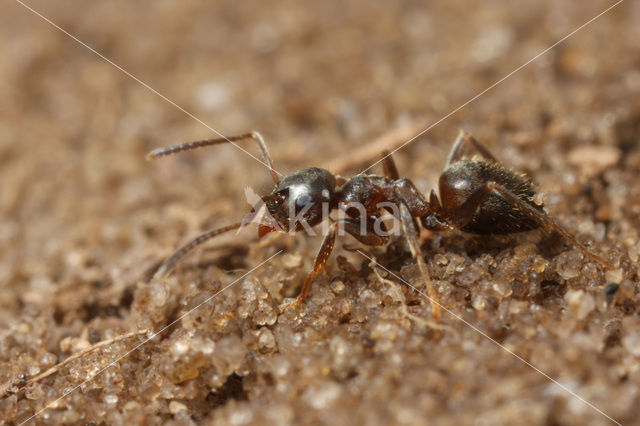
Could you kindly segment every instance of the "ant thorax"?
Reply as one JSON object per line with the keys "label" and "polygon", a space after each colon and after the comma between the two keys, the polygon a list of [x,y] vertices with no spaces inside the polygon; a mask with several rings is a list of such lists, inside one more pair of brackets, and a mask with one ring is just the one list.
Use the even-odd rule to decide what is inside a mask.
{"label": "ant thorax", "polygon": [[349,215],[355,217],[358,213],[353,209],[358,209],[359,212],[362,208],[365,212],[374,213],[378,212],[381,208],[380,203],[386,201],[390,198],[383,189],[391,184],[390,180],[384,177],[375,175],[357,175],[344,183],[336,192],[336,197],[338,201],[338,207],[342,210],[346,211]]}

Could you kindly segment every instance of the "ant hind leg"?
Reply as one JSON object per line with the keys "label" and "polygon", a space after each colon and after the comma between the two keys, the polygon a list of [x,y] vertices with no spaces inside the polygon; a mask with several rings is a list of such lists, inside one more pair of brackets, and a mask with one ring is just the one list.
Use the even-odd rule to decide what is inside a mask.
{"label": "ant hind leg", "polygon": [[505,188],[493,182],[488,182],[485,186],[488,192],[494,191],[519,209],[533,220],[540,224],[543,229],[547,231],[555,231],[568,241],[573,245],[581,250],[586,256],[612,270],[613,265],[601,257],[595,254],[559,225],[545,214],[533,207],[525,201]]}
{"label": "ant hind leg", "polygon": [[385,177],[392,180],[396,180],[400,178],[397,168],[389,150],[385,149],[382,153],[382,158],[383,172]]}
{"label": "ant hind leg", "polygon": [[404,233],[406,237],[411,253],[417,264],[423,279],[425,283],[430,303],[431,303],[434,320],[440,319],[441,311],[440,305],[438,301],[439,297],[430,277],[426,264],[424,260],[418,239],[418,232],[413,218],[406,204],[403,202],[399,204],[400,212],[400,217]]}
{"label": "ant hind leg", "polygon": [[459,229],[463,228],[472,221],[478,208],[486,199],[489,195],[494,194],[502,198],[538,224],[544,230],[548,232],[554,231],[559,234],[573,245],[581,250],[586,256],[610,269],[614,267],[611,264],[599,256],[595,254],[559,225],[550,218],[542,211],[537,209],[528,202],[501,185],[491,181],[483,185],[480,189],[470,196],[464,204],[446,219],[453,227]]}

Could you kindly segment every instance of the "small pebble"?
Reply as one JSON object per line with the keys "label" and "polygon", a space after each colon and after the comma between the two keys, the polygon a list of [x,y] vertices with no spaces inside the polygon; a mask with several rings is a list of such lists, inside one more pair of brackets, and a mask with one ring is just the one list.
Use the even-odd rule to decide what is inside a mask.
{"label": "small pebble", "polygon": [[513,288],[510,282],[509,282],[505,280],[497,280],[492,283],[492,289],[499,295],[504,298],[511,296],[513,292]]}
{"label": "small pebble", "polygon": [[344,291],[345,287],[345,285],[343,281],[339,280],[335,280],[331,282],[331,290],[336,294],[340,294]]}
{"label": "small pebble", "polygon": [[486,300],[483,296],[479,295],[477,295],[472,298],[472,306],[477,310],[484,310],[486,307]]}
{"label": "small pebble", "polygon": [[29,385],[25,391],[25,395],[28,399],[33,400],[37,400],[42,398],[44,394],[44,392],[42,388],[42,385],[35,383],[36,384]]}
{"label": "small pebble", "polygon": [[108,394],[104,396],[104,401],[108,404],[116,404],[118,401],[118,396],[114,394]]}
{"label": "small pebble", "polygon": [[625,317],[622,321],[622,334],[623,336],[621,341],[622,345],[626,350],[627,352],[636,357],[640,357],[640,319],[636,317]]}
{"label": "small pebble", "polygon": [[323,382],[312,385],[304,393],[303,398],[312,408],[319,410],[325,409],[333,402],[338,399],[343,390],[337,383],[331,382]]}
{"label": "small pebble", "polygon": [[565,302],[568,304],[572,312],[581,320],[587,317],[596,307],[595,300],[592,295],[582,290],[568,290],[564,297]]}
{"label": "small pebble", "polygon": [[177,401],[171,401],[169,404],[169,410],[171,414],[177,414],[182,411],[186,411],[188,407],[184,404]]}
{"label": "small pebble", "polygon": [[276,343],[275,338],[272,332],[267,328],[262,328],[259,335],[258,340],[258,346],[261,351],[270,351],[276,348]]}
{"label": "small pebble", "polygon": [[567,158],[570,164],[581,169],[584,174],[591,176],[597,175],[601,173],[605,170],[616,165],[619,161],[621,156],[620,150],[613,146],[579,146],[570,151]]}
{"label": "small pebble", "polygon": [[581,254],[574,250],[570,250],[559,254],[556,258],[557,262],[557,266],[556,270],[561,277],[566,280],[577,277],[579,275],[581,264]]}
{"label": "small pebble", "polygon": [[621,282],[623,277],[623,273],[622,269],[614,269],[612,270],[608,270],[605,272],[605,276],[607,280],[611,283],[619,283]]}
{"label": "small pebble", "polygon": [[286,254],[282,256],[282,263],[286,268],[293,269],[299,267],[302,263],[302,257],[301,255],[296,253],[297,254]]}

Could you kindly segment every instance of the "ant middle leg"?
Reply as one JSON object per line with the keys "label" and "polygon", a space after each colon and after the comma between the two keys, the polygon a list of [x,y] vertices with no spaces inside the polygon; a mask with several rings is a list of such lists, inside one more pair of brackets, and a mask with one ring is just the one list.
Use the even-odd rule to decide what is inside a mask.
{"label": "ant middle leg", "polygon": [[419,217],[422,224],[425,228],[431,231],[444,231],[450,229],[449,224],[442,218],[443,210],[442,206],[434,190],[431,191],[428,202],[409,179],[404,178],[394,181],[394,192],[400,199],[406,203],[413,217]]}
{"label": "ant middle leg", "polygon": [[361,243],[370,246],[380,246],[389,242],[389,235],[386,227],[380,216],[369,216],[364,221],[364,222],[358,219],[339,219],[336,223],[343,226],[345,231],[355,238]]}

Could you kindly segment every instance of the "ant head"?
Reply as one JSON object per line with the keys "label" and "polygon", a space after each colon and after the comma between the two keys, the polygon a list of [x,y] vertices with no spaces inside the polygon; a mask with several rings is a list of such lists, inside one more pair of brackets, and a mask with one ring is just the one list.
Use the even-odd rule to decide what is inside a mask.
{"label": "ant head", "polygon": [[334,191],[336,184],[336,179],[329,171],[318,168],[309,168],[296,171],[286,176],[277,183],[272,193],[263,198],[270,216],[278,223],[273,226],[261,225],[259,229],[259,237],[279,228],[284,232],[302,230],[305,222],[308,226],[313,227],[324,220],[329,211],[335,207]]}

